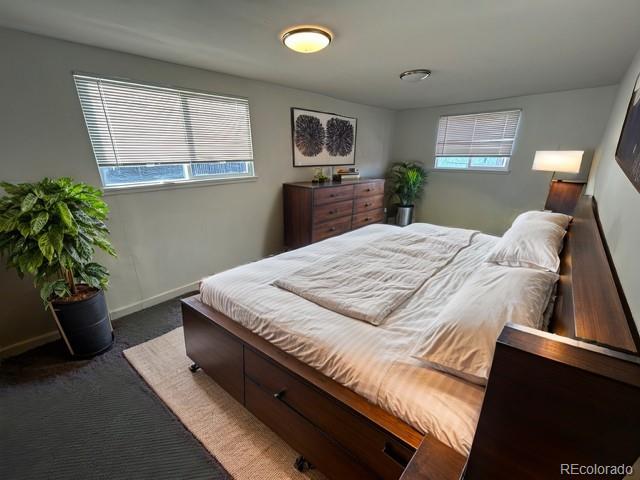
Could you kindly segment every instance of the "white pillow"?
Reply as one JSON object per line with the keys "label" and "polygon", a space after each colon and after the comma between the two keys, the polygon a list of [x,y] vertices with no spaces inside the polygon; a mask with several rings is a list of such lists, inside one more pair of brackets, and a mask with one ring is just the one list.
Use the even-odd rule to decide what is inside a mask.
{"label": "white pillow", "polygon": [[560,213],[541,211],[528,211],[519,215],[514,221],[512,225],[524,221],[544,221],[552,223],[566,230],[573,217]]}
{"label": "white pillow", "polygon": [[533,220],[527,221],[514,222],[511,228],[507,231],[490,252],[485,261],[505,266],[532,268],[557,272],[560,264],[559,252],[562,248],[563,238],[566,232],[563,228],[549,222]]}
{"label": "white pillow", "polygon": [[434,322],[424,333],[411,355],[432,367],[460,377],[468,381],[484,385],[488,377],[498,336],[507,322],[514,323],[540,329],[543,321],[543,314],[558,278],[557,273],[521,268],[511,268],[488,264],[483,264],[463,285],[461,289],[455,293]]}

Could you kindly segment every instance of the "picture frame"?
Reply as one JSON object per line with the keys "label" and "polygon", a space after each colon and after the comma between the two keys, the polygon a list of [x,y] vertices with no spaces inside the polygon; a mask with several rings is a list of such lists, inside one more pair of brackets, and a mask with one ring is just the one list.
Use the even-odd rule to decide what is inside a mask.
{"label": "picture frame", "polygon": [[348,165],[355,165],[356,144],[357,136],[357,118],[334,113],[291,107],[292,162],[294,167],[324,167]]}
{"label": "picture frame", "polygon": [[637,191],[640,193],[640,74],[638,74],[631,95],[615,154],[617,163],[629,179]]}

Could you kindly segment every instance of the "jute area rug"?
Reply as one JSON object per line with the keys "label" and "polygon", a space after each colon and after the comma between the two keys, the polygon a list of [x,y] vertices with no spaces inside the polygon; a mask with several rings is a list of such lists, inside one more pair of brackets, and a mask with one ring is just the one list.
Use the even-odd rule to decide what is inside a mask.
{"label": "jute area rug", "polygon": [[250,413],[203,372],[192,373],[187,369],[191,362],[186,355],[182,328],[178,328],[166,334],[125,350],[124,356],[161,399],[186,427],[235,479],[269,480],[276,479],[309,479],[320,480],[326,478],[314,469],[301,474],[292,465],[298,454],[266,426]]}

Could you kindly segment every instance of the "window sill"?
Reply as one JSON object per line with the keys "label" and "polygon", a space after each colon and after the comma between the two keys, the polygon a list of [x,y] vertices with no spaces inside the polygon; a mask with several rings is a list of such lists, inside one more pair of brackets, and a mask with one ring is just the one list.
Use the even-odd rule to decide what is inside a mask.
{"label": "window sill", "polygon": [[169,190],[186,188],[203,187],[215,185],[254,182],[258,180],[258,176],[248,176],[244,177],[238,177],[211,179],[195,180],[178,181],[148,184],[144,184],[125,186],[119,186],[103,187],[104,196],[111,196],[132,193],[138,193],[165,190]]}
{"label": "window sill", "polygon": [[470,173],[493,174],[500,174],[504,175],[512,173],[510,170],[502,170],[480,169],[464,169],[442,168],[432,168],[431,171],[436,172],[459,173]]}

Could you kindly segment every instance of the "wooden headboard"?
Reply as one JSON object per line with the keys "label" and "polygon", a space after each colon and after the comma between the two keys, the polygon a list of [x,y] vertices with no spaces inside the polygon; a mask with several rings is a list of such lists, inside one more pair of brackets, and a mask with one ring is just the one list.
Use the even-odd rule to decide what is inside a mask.
{"label": "wooden headboard", "polygon": [[558,294],[550,327],[550,331],[559,335],[605,346],[618,350],[633,353],[639,352],[638,332],[632,318],[623,292],[617,279],[615,268],[610,258],[597,215],[597,205],[591,196],[584,196],[579,199],[574,215],[574,219],[568,230],[561,255],[560,279],[558,283]]}
{"label": "wooden headboard", "polygon": [[[560,472],[564,464],[595,465],[633,465],[640,455],[640,361],[637,330],[630,314],[599,226],[596,204],[591,197],[582,196],[577,204],[562,252],[558,295],[549,332],[508,324],[498,340],[481,412],[464,475],[465,479],[512,479],[569,478]],[[580,478],[623,478],[625,474],[609,476],[595,473]]]}

